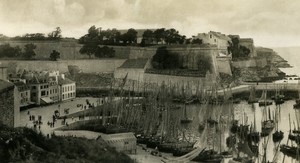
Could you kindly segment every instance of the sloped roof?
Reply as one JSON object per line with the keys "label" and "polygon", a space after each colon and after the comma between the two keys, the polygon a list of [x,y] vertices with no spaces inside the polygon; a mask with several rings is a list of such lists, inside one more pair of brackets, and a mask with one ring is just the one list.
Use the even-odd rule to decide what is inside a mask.
{"label": "sloped roof", "polygon": [[10,82],[5,81],[0,79],[0,92],[3,92],[9,89],[14,88],[14,84]]}
{"label": "sloped roof", "polygon": [[21,82],[16,82],[14,83],[17,87],[19,91],[21,91],[30,90],[30,89],[25,83],[20,81]]}
{"label": "sloped roof", "polygon": [[69,80],[71,79],[65,78],[64,79],[61,77],[58,78],[58,83],[59,85],[70,84],[75,83],[75,81]]}
{"label": "sloped roof", "polygon": [[141,69],[145,68],[146,64],[147,64],[148,60],[147,58],[140,58],[136,59],[128,59],[118,68],[137,68]]}
{"label": "sloped roof", "polygon": [[136,140],[136,138],[132,132],[127,132],[129,133],[125,133],[109,134],[104,134],[100,135],[97,139],[101,138],[105,141],[118,140]]}

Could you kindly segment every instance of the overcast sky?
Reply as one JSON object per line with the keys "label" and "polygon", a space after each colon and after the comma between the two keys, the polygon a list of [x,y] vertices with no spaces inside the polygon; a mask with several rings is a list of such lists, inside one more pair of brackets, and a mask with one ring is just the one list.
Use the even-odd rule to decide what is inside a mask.
{"label": "overcast sky", "polygon": [[62,35],[65,37],[73,37],[77,38],[85,34],[91,25],[95,25],[96,27],[125,29],[130,28],[175,28],[181,33],[189,37],[196,34],[211,31],[219,31],[226,34],[238,34],[243,37],[253,37],[256,46],[265,46],[269,47],[284,46],[300,46],[300,0],[0,0],[0,33],[9,36],[21,35],[27,33],[48,33],[58,26],[62,28]]}

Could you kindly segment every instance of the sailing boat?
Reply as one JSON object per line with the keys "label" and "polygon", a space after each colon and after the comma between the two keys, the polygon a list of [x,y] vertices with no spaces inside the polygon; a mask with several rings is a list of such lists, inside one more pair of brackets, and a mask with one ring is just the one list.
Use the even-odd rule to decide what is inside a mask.
{"label": "sailing boat", "polygon": [[[266,118],[266,120],[262,122],[262,130],[261,135],[262,137],[267,136],[268,136],[273,129],[275,125],[274,122],[275,121],[271,119],[271,117],[270,108],[268,108],[269,115],[269,119]],[[264,111],[266,116],[267,116],[266,109],[265,107]]]}
{"label": "sailing boat", "polygon": [[282,94],[280,94],[280,89],[276,89],[276,93],[273,99],[274,99],[276,105],[279,105],[284,103],[284,97],[286,97]]}
{"label": "sailing boat", "polygon": [[248,135],[248,141],[251,142],[258,143],[260,140],[260,136],[259,132],[256,131],[256,117],[254,113],[254,126],[252,129],[252,123],[250,129],[250,133]]}
{"label": "sailing boat", "polygon": [[253,85],[250,89],[250,93],[248,101],[249,104],[256,103],[258,102],[258,99],[256,97],[255,87]]}
{"label": "sailing boat", "polygon": [[267,100],[267,91],[265,90],[263,90],[262,95],[259,101],[258,100],[259,106],[268,106],[273,104],[273,101],[271,100]]}
{"label": "sailing boat", "polygon": [[[300,109],[300,93],[298,90],[298,99],[296,100],[296,104],[294,104],[294,109]],[[298,79],[298,81],[298,89],[300,84],[299,81]]]}
{"label": "sailing boat", "polygon": [[288,143],[290,138],[291,132],[290,113],[289,115],[289,119],[290,133],[289,138],[287,142],[287,144],[284,144],[280,146],[280,151],[285,155],[289,156],[298,160],[299,160],[300,149],[298,144],[298,146],[289,146]]}
{"label": "sailing boat", "polygon": [[180,122],[183,123],[190,123],[194,120],[192,118],[188,118],[187,115],[186,106],[186,102],[184,105],[184,115],[183,120],[182,118]]}
{"label": "sailing boat", "polygon": [[[272,136],[273,136],[273,142],[278,142],[282,140],[284,136],[284,133],[282,131],[278,131],[278,127],[279,129],[278,124],[278,111],[280,111],[276,109],[275,116],[275,127],[276,131],[274,132]],[[279,107],[278,109],[280,109]]]}

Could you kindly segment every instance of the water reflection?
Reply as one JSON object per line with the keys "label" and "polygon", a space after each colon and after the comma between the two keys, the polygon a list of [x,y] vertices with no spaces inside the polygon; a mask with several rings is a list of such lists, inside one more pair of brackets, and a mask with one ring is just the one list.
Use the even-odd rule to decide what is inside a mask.
{"label": "water reflection", "polygon": [[[202,140],[200,145],[211,149],[213,148],[218,151],[223,151],[228,150],[226,146],[226,138],[230,135],[229,128],[229,123],[233,118],[239,121],[239,124],[246,124],[255,126],[255,131],[261,132],[262,122],[267,117],[270,109],[271,116],[269,117],[278,119],[278,130],[284,131],[284,137],[282,141],[275,144],[272,139],[272,134],[276,131],[275,127],[269,136],[261,138],[261,140],[259,144],[260,160],[256,162],[261,162],[262,157],[263,153],[263,144],[267,144],[266,153],[267,161],[280,162],[290,162],[296,162],[291,158],[283,155],[279,150],[279,146],[282,144],[287,144],[288,136],[290,128],[289,125],[289,114],[291,121],[291,126],[292,130],[298,128],[296,115],[299,115],[298,111],[295,111],[293,108],[294,101],[287,101],[279,106],[275,106],[275,104],[265,107],[259,107],[257,103],[253,104],[249,104],[244,101],[239,104],[228,104],[212,106],[213,105],[187,105],[187,115],[194,118],[192,123],[188,125],[182,126],[190,136]],[[204,121],[208,119],[209,118],[219,121],[224,121],[221,126],[217,128],[206,126],[206,130],[202,133],[199,132],[199,124]],[[182,110],[178,109],[180,110],[175,111],[178,115],[182,116]],[[290,146],[292,141],[289,141]]]}

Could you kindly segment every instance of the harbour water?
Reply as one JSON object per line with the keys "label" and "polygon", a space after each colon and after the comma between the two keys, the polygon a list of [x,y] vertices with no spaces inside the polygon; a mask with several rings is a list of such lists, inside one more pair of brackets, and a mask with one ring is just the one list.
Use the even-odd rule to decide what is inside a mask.
{"label": "harbour water", "polygon": [[[259,107],[258,103],[253,104],[249,104],[245,101],[243,101],[239,104],[233,104],[214,105],[216,106],[208,105],[187,105],[187,115],[194,118],[192,123],[183,127],[186,129],[188,135],[202,139],[198,145],[204,147],[208,149],[213,149],[217,151],[225,151],[229,149],[226,146],[226,139],[230,133],[230,123],[225,123],[224,119],[228,118],[229,119],[232,114],[230,113],[232,109],[234,113],[234,119],[239,121],[239,124],[246,124],[254,126],[255,123],[255,129],[257,132],[261,132],[261,125],[263,120],[270,117],[267,115],[270,109],[271,119],[275,119],[275,112],[279,113],[278,116],[278,130],[284,132],[284,139],[280,142],[274,143],[272,139],[272,135],[275,131],[275,129],[271,132],[269,136],[261,138],[259,145],[259,154],[260,159],[255,162],[261,162],[264,151],[263,148],[263,144],[267,144],[266,155],[267,161],[280,162],[289,162],[296,162],[290,157],[285,156],[279,150],[279,146],[283,144],[287,144],[288,136],[290,130],[289,123],[289,114],[291,121],[291,130],[297,128],[297,122],[296,115],[300,115],[293,107],[295,103],[294,99],[293,100],[287,101],[279,106],[273,105],[265,107]],[[200,123],[209,118],[219,121],[223,120],[222,125],[217,132],[199,132],[198,127]],[[289,141],[289,145],[291,145],[291,141]],[[208,139],[213,139],[211,141]]]}

